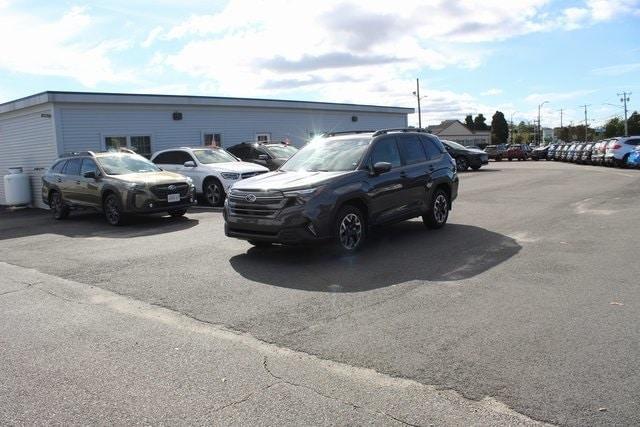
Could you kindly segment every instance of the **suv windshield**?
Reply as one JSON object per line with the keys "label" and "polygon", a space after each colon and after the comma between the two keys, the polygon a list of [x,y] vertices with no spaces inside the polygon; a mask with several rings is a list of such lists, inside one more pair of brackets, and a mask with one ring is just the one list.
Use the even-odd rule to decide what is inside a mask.
{"label": "suv windshield", "polygon": [[288,158],[295,154],[298,150],[295,147],[283,145],[266,145],[265,147],[277,158]]}
{"label": "suv windshield", "polygon": [[121,153],[98,156],[97,159],[107,175],[118,175],[134,173],[138,173],[157,172],[161,170],[154,164],[141,156]]}
{"label": "suv windshield", "polygon": [[339,171],[347,171],[354,170],[359,163],[364,153],[371,142],[371,137],[366,138],[359,138],[321,139],[310,143],[300,150],[283,165],[279,170],[288,171],[306,171],[311,172],[324,171],[328,172]]}
{"label": "suv windshield", "polygon": [[226,151],[222,149],[201,149],[197,150],[193,150],[193,153],[201,164],[208,164],[230,162],[234,162],[238,161],[236,158]]}
{"label": "suv windshield", "polygon": [[468,148],[458,143],[451,141],[444,141],[442,142],[452,148],[460,150],[465,150]]}

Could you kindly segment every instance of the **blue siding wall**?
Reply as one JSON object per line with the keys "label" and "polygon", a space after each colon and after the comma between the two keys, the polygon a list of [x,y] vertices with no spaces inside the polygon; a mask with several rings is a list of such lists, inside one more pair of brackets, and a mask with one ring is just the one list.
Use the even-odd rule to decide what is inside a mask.
{"label": "blue siding wall", "polygon": [[[375,129],[407,126],[407,114],[368,112],[353,112],[265,108],[199,106],[171,107],[165,106],[101,104],[57,104],[55,108],[59,118],[58,133],[62,140],[63,151],[104,150],[102,137],[110,136],[152,135],[152,151],[179,146],[202,146],[202,132],[213,132],[222,134],[222,144],[226,147],[242,142],[255,140],[255,133],[270,133],[273,140],[278,141],[287,138],[294,144],[299,146],[305,143],[311,132],[315,132],[363,129]],[[182,121],[174,121],[171,114],[178,111],[184,115]],[[358,122],[352,122],[352,116],[358,116]]]}

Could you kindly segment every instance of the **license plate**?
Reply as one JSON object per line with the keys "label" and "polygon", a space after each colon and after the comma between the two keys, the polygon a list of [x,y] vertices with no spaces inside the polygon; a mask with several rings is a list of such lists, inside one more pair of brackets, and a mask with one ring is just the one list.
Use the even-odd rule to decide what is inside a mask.
{"label": "license plate", "polygon": [[179,202],[180,200],[180,195],[178,194],[168,194],[167,201],[170,203],[175,202]]}

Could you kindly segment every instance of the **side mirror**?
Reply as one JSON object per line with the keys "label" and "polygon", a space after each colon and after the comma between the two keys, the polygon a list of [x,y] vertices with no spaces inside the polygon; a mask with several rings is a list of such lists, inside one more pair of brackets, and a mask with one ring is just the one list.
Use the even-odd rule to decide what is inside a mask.
{"label": "side mirror", "polygon": [[83,177],[89,179],[96,179],[97,175],[96,176],[96,172],[93,171],[83,172]]}
{"label": "side mirror", "polygon": [[195,162],[193,161],[187,161],[182,165],[185,167],[191,168],[195,168],[196,166]]}
{"label": "side mirror", "polygon": [[392,169],[392,165],[390,163],[386,162],[378,162],[373,165],[373,171],[374,175],[379,175],[388,172]]}
{"label": "side mirror", "polygon": [[266,161],[269,160],[269,156],[265,154],[260,154],[258,157],[259,161],[260,160]]}

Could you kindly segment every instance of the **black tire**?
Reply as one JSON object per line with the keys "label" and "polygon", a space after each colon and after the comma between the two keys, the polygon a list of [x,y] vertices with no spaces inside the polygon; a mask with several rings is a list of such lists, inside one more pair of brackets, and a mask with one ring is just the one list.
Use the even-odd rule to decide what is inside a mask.
{"label": "black tire", "polygon": [[175,217],[181,217],[185,215],[187,211],[187,209],[185,208],[183,209],[169,210],[168,213],[170,216]]}
{"label": "black tire", "polygon": [[456,163],[456,169],[459,171],[465,171],[469,168],[469,164],[466,158],[462,156],[460,156],[455,159]]}
{"label": "black tire", "polygon": [[508,157],[508,161],[512,161],[512,158],[510,157]]}
{"label": "black tire", "polygon": [[215,207],[219,207],[223,205],[226,196],[222,185],[218,179],[214,178],[207,178],[203,185],[203,191],[206,202],[211,206]]}
{"label": "black tire", "polygon": [[54,219],[58,220],[62,220],[67,218],[69,214],[69,207],[65,205],[61,195],[58,191],[53,191],[50,195],[49,199],[49,203],[53,217]]}
{"label": "black tire", "polygon": [[348,205],[341,208],[336,218],[334,229],[334,234],[338,249],[342,253],[353,253],[362,247],[366,237],[366,221],[361,211],[354,206]]}
{"label": "black tire", "polygon": [[429,211],[422,217],[424,225],[428,228],[433,229],[438,229],[443,227],[446,223],[448,218],[450,203],[448,194],[442,189],[437,189],[434,193],[430,202]]}
{"label": "black tire", "polygon": [[623,168],[627,168],[627,161],[629,156],[628,152],[623,158],[622,160],[618,161],[616,159],[617,165],[618,167]]}
{"label": "black tire", "polygon": [[482,166],[471,166],[471,167],[474,171],[478,171],[481,167]]}
{"label": "black tire", "polygon": [[272,246],[272,244],[271,242],[259,241],[253,240],[249,240],[248,243],[249,243],[255,247],[258,248],[267,248]]}
{"label": "black tire", "polygon": [[497,156],[495,159],[495,161],[499,162],[502,161],[502,157],[501,156]]}
{"label": "black tire", "polygon": [[103,209],[106,221],[111,225],[116,226],[123,225],[126,221],[125,215],[120,201],[118,197],[114,194],[109,194],[104,200],[103,205]]}

